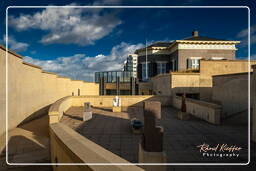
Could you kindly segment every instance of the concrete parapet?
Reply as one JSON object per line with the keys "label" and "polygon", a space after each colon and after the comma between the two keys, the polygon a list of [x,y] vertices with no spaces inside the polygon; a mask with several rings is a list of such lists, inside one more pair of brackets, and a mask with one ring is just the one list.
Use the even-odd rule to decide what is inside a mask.
{"label": "concrete parapet", "polygon": [[[193,99],[186,98],[187,113],[188,113],[196,117],[204,120],[210,123],[215,124],[220,124],[221,106],[217,104],[207,102]],[[172,100],[172,106],[178,109],[182,108],[181,107],[181,97],[175,96]]]}
{"label": "concrete parapet", "polygon": [[[166,163],[166,153],[164,151],[160,152],[148,152],[144,150],[140,142],[139,147],[139,163]],[[164,171],[166,170],[166,166],[164,165],[143,165],[142,167],[147,171]]]}
{"label": "concrete parapet", "polygon": [[68,167],[64,165],[53,165],[53,171],[71,171],[69,170],[77,171],[85,171],[83,170],[96,171],[143,171],[143,169],[134,165],[92,165],[89,164],[87,166],[86,163],[109,163],[107,164],[116,163],[120,163],[129,164],[129,162],[111,152],[107,150],[95,143],[84,137],[67,126],[61,123],[50,124],[51,153],[51,159],[52,163],[68,163],[85,164],[83,165],[73,165]]}
{"label": "concrete parapet", "polygon": [[[122,110],[127,107],[130,106],[138,106],[142,107],[143,105],[143,101],[157,101],[161,102],[162,106],[170,106],[171,104],[171,96],[161,96],[145,95],[141,95],[129,96],[131,95],[124,96],[120,95],[122,96],[118,96],[122,99]],[[116,96],[95,96],[91,95],[93,96],[78,96],[80,97],[74,96],[73,99],[73,106],[83,106],[84,102],[90,102],[91,105],[95,107],[103,107],[112,108],[113,104],[113,98]]]}
{"label": "concrete parapet", "polygon": [[59,121],[63,115],[64,112],[72,106],[72,96],[68,96],[63,98],[62,98],[58,100],[54,103],[51,106],[48,113],[49,117],[49,124],[55,123],[59,122]]}

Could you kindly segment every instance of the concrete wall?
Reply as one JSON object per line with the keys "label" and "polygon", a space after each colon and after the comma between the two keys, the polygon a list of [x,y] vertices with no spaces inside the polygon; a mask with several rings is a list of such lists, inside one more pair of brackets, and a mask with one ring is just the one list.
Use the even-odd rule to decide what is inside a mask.
{"label": "concrete wall", "polygon": [[152,95],[153,91],[153,86],[151,81],[147,82],[139,82],[139,93],[137,94],[142,95]]}
{"label": "concrete wall", "polygon": [[[77,133],[72,129],[59,122],[64,112],[69,108],[74,105],[83,105],[85,99],[90,100],[91,103],[97,103],[98,98],[103,98],[105,102],[107,100],[112,102],[112,98],[111,100],[110,97],[92,96],[86,96],[82,97],[74,96],[68,96],[58,100],[52,104],[49,110],[50,132],[51,154],[51,163],[80,163],[84,164],[89,163],[129,163],[129,162],[102,147]],[[102,166],[85,165],[81,166],[55,166],[54,164],[53,169],[55,171],[65,171],[74,170],[79,171],[85,170],[92,171],[90,170],[106,171],[110,171],[114,170],[121,171],[131,170],[138,171],[144,171],[141,168],[133,165],[129,166],[116,165]],[[106,105],[105,103],[102,104]]]}
{"label": "concrete wall", "polygon": [[[222,116],[224,117],[241,112],[248,110],[248,71],[247,73],[233,74],[229,74],[217,76],[213,76],[213,87],[212,100],[222,106]],[[252,96],[253,90],[252,92],[251,90],[251,98]],[[251,107],[252,105],[252,100],[251,102]]]}
{"label": "concrete wall", "polygon": [[252,80],[253,84],[252,82],[253,86],[251,88],[252,95],[251,97],[251,101],[253,101],[253,110],[251,119],[252,121],[252,142],[253,140],[256,144],[256,65],[254,65],[252,66],[253,70]]}
{"label": "concrete wall", "polygon": [[162,74],[151,78],[149,82],[145,83],[140,83],[139,86],[139,91],[141,95],[143,91],[143,93],[148,95],[151,90],[153,94],[158,95],[174,95],[177,93],[185,93],[183,92],[190,94],[199,94],[199,82],[200,74],[198,73],[175,72],[174,72],[170,72],[172,73]]}
{"label": "concrete wall", "polygon": [[[200,60],[200,85],[200,99],[203,100],[207,101],[211,101],[212,93],[212,76],[216,75],[231,74],[244,72],[248,72],[249,70],[249,64],[247,60]],[[251,65],[256,64],[256,63],[255,59],[254,61],[251,61]]]}
{"label": "concrete wall", "polygon": [[163,74],[159,75],[156,76],[151,78],[152,85],[153,89],[153,94],[160,95],[171,95],[171,88],[170,83],[171,83],[170,79],[170,75],[168,72],[167,74]]}
{"label": "concrete wall", "polygon": [[[58,99],[72,94],[73,91],[76,96],[77,94],[77,89],[80,89],[80,95],[98,95],[99,89],[98,84],[81,81],[74,81],[64,77],[60,77],[55,74],[42,71],[40,67],[25,63],[23,61],[21,56],[12,52],[8,52],[8,128],[10,129],[14,128],[24,120],[29,117],[33,115],[37,111],[51,104]],[[6,51],[4,47],[0,46],[0,75],[1,73],[0,85],[0,136],[5,133],[5,104],[6,100],[5,95],[5,88],[6,82],[5,77],[5,67]]]}
{"label": "concrete wall", "polygon": [[[120,157],[113,153],[105,149],[97,144],[82,136],[67,126],[61,123],[50,124],[51,155],[52,163],[79,163],[83,164],[90,163],[109,163],[107,164],[116,163],[122,163],[129,164],[129,162]],[[56,171],[93,171],[131,171],[129,170],[136,171],[143,171],[143,169],[137,166],[133,165],[126,166],[124,165],[106,165],[102,166],[90,165],[82,165],[64,166],[58,165],[60,166],[53,165],[53,170]]]}
{"label": "concrete wall", "polygon": [[[3,146],[4,148],[5,140],[5,134],[4,134],[6,126],[5,124],[6,118],[5,116],[6,112],[6,90],[5,92],[6,86],[5,82],[6,84],[5,78],[6,80],[5,73],[6,75],[5,61],[6,63],[5,58],[1,57],[0,58],[0,91],[0,151],[1,153]],[[0,49],[0,56],[4,56],[5,54],[5,52]]]}
{"label": "concrete wall", "polygon": [[190,93],[197,94],[199,93],[199,82],[200,74],[198,73],[188,73],[176,72],[172,72],[170,78],[171,76],[171,89],[172,95],[175,95],[177,93],[187,93],[192,94]]}
{"label": "concrete wall", "polygon": [[[186,100],[186,104],[187,112],[188,113],[196,117],[204,120],[210,123],[215,124],[220,124],[221,106],[216,104],[206,102],[187,98]],[[175,96],[174,96],[172,100],[172,106],[178,109],[182,108],[181,107],[181,97]]]}

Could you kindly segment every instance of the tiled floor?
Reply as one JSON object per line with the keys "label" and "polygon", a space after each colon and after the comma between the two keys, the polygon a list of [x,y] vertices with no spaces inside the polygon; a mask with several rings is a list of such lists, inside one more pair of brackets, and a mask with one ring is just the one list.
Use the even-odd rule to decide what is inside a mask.
{"label": "tiled floor", "polygon": [[[247,148],[248,138],[247,126],[239,126],[230,124],[218,125],[213,125],[201,120],[192,117],[191,120],[183,121],[176,119],[177,110],[173,108],[167,107],[162,109],[162,118],[159,123],[164,127],[164,149],[167,155],[167,163],[194,162],[214,162],[212,163],[221,162],[223,163],[228,162],[233,162],[247,163],[248,146]],[[138,161],[138,146],[141,139],[141,135],[133,135],[130,128],[130,119],[136,117],[143,120],[142,108],[129,108],[127,112],[117,113],[113,113],[108,109],[93,109],[93,117],[90,121],[82,122],[82,115],[83,107],[74,107],[69,109],[63,117],[61,122],[66,124],[75,129],[82,135],[107,149],[129,161],[137,163]],[[197,146],[203,143],[206,143],[212,145],[223,144],[234,145],[242,147],[238,157],[203,157]],[[171,169],[179,168],[182,166],[175,166]],[[255,144],[253,144],[253,150],[255,150]],[[196,166],[191,167],[192,170]]]}

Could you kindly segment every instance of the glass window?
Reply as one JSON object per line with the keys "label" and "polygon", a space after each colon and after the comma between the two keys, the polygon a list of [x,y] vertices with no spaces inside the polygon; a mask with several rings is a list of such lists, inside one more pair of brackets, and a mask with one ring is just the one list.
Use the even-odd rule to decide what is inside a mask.
{"label": "glass window", "polygon": [[159,62],[161,63],[157,63],[157,74],[161,74],[166,73],[166,62]]}
{"label": "glass window", "polygon": [[148,73],[146,72],[146,68],[148,72],[149,71],[148,66],[149,66],[147,62],[147,67],[145,62],[144,64],[143,62],[142,67],[142,80],[147,80],[148,78]]}
{"label": "glass window", "polygon": [[191,63],[192,69],[198,69],[199,67],[199,60],[201,59],[198,59],[194,58],[196,59],[191,59]]}
{"label": "glass window", "polygon": [[112,78],[112,82],[116,82],[116,75],[117,77],[116,72],[111,72]]}
{"label": "glass window", "polygon": [[117,78],[118,76],[121,83],[123,80],[122,72],[117,72]]}
{"label": "glass window", "polygon": [[108,74],[107,79],[108,77],[108,81],[106,82],[112,82],[112,76],[111,72],[107,72]]}
{"label": "glass window", "polygon": [[99,73],[97,71],[95,74],[95,82],[98,83],[99,81]]}

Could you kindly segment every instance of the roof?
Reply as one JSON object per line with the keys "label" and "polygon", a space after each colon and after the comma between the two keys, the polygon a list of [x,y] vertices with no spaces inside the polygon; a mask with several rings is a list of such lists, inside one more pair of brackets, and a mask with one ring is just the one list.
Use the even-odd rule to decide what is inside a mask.
{"label": "roof", "polygon": [[173,42],[156,42],[154,43],[147,47],[166,47],[170,46]]}
{"label": "roof", "polygon": [[198,41],[230,41],[228,40],[220,39],[212,38],[203,36],[199,36],[195,37],[197,36],[193,36],[188,38],[182,39],[183,40]]}

